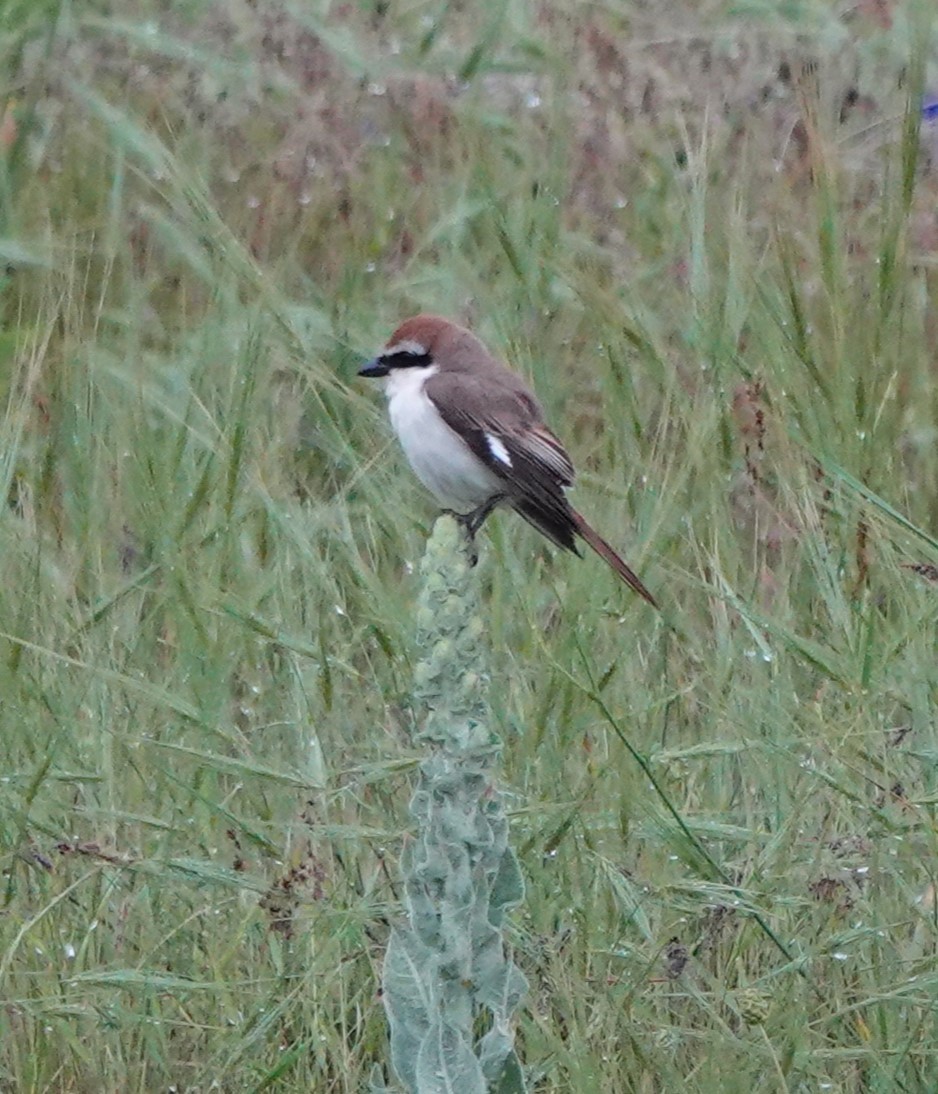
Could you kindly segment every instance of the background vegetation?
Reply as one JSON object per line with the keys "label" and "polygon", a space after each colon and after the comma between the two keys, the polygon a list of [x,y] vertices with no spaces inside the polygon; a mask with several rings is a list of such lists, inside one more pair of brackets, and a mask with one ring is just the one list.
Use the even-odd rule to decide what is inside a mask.
{"label": "background vegetation", "polygon": [[0,1087],[15,1091],[262,1090],[357,1091],[387,1048],[377,973],[392,918],[414,758],[406,746],[415,576],[433,509],[390,442],[381,401],[354,371],[405,314],[432,309],[466,322],[532,379],[582,472],[575,498],[666,604],[659,618],[593,559],[560,558],[510,514],[491,520],[483,551],[497,727],[507,740],[504,774],[528,895],[512,926],[516,957],[532,985],[517,1037],[536,1091],[931,1091],[938,1087],[935,656],[938,472],[935,318],[938,182],[919,105],[931,85],[930,3],[755,0],[331,3],[326,0],[2,0],[0,399],[0,863]]}

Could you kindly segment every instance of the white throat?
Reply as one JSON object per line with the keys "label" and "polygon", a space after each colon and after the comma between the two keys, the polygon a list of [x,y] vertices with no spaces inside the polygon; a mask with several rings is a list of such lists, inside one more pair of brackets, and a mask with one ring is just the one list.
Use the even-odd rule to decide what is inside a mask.
{"label": "white throat", "polygon": [[466,514],[500,491],[500,481],[473,453],[459,435],[446,424],[424,389],[427,381],[439,373],[439,365],[393,369],[385,382],[391,424],[416,475],[443,507]]}

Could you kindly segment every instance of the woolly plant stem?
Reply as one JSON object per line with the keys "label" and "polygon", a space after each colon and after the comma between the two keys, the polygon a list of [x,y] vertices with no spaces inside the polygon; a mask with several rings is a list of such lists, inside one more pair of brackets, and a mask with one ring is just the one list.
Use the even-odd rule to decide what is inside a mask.
{"label": "woolly plant stem", "polygon": [[523,899],[523,882],[516,858],[508,843],[508,824],[502,798],[493,781],[502,742],[490,727],[485,629],[479,613],[478,578],[462,528],[453,518],[444,515],[436,523],[421,565],[422,584],[416,614],[419,655],[414,678],[414,742],[424,753],[410,807],[416,829],[403,857],[406,922],[392,929],[383,974],[384,1000],[389,1022],[392,1064],[399,1081],[412,1094],[511,1092],[525,1090],[522,1073],[514,1048],[512,1016],[528,985],[507,951],[502,929],[506,910]]}

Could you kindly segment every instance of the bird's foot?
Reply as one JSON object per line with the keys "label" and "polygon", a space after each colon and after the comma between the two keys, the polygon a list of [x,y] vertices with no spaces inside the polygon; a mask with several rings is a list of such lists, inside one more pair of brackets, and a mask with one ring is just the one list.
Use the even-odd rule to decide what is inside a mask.
{"label": "bird's foot", "polygon": [[492,511],[505,500],[506,494],[495,494],[481,505],[467,514],[463,518],[466,522],[470,538],[474,538]]}
{"label": "bird's foot", "polygon": [[478,553],[475,543],[475,534],[479,525],[473,521],[475,511],[468,514],[463,514],[451,509],[443,509],[442,513],[453,518],[459,526],[463,534],[465,548],[470,566],[474,567],[478,561]]}
{"label": "bird's foot", "polygon": [[496,494],[475,509],[467,513],[460,513],[450,509],[444,509],[443,513],[454,518],[463,530],[466,540],[467,551],[471,565],[476,566],[478,559],[478,553],[475,546],[475,537],[489,515],[506,497],[502,494]]}
{"label": "bird's foot", "polygon": [[451,510],[443,510],[444,514],[451,516],[458,524],[463,534],[465,550],[470,567],[475,567],[478,562],[478,552],[474,537],[474,530],[469,518],[471,514],[461,514]]}

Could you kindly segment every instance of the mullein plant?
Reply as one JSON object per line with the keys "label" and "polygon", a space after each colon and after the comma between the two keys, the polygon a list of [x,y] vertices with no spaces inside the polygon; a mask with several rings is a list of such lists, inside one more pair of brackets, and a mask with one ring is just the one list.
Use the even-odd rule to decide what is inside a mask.
{"label": "mullein plant", "polygon": [[512,1016],[527,988],[526,979],[510,957],[503,932],[507,909],[523,900],[524,888],[517,860],[508,843],[508,823],[502,798],[493,781],[502,743],[490,726],[491,713],[487,703],[487,652],[472,548],[457,520],[445,515],[437,521],[421,565],[422,584],[416,615],[419,653],[414,682],[414,742],[425,753],[410,808],[416,830],[402,858],[406,921],[392,928],[383,970],[383,997],[389,1022],[392,1065],[400,1083],[413,1094],[519,1092],[526,1089],[514,1044]]}

